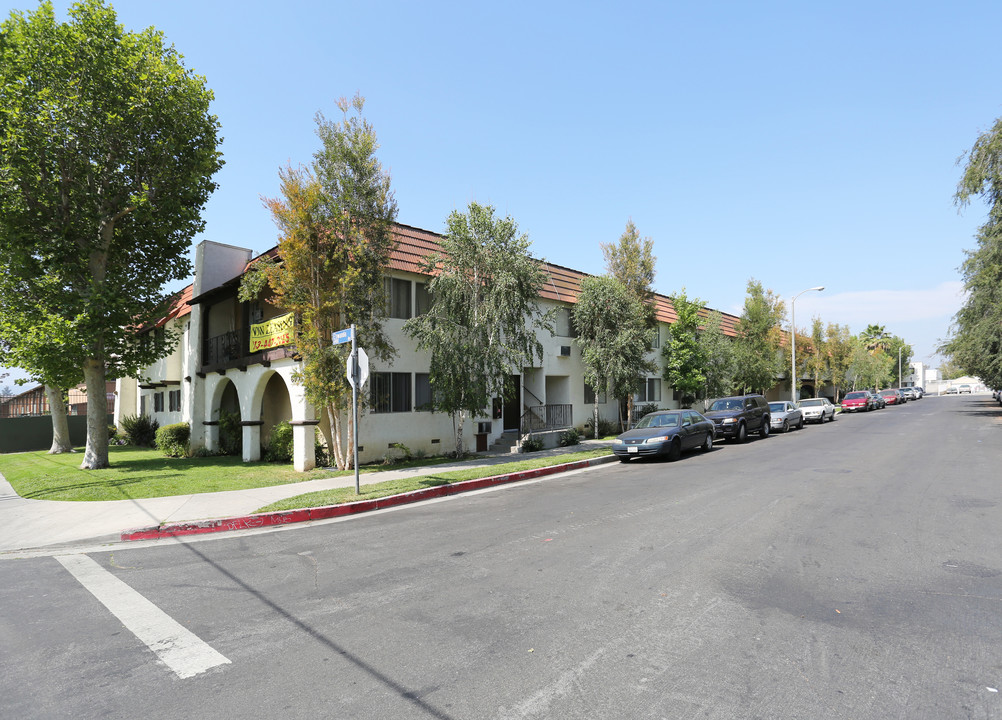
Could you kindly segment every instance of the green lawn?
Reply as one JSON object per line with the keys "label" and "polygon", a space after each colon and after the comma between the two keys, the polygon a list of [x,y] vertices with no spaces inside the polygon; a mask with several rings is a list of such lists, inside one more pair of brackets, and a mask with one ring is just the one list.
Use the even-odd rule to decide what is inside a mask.
{"label": "green lawn", "polygon": [[334,505],[363,500],[370,500],[426,488],[496,475],[534,469],[598,457],[611,454],[608,447],[553,456],[533,458],[499,465],[472,467],[467,470],[459,470],[427,474],[422,476],[364,485],[360,486],[360,494],[355,493],[354,487],[333,489],[308,493],[285,499],[260,508],[254,512],[268,512]]}
{"label": "green lawn", "polygon": [[[318,469],[305,473],[296,472],[291,464],[245,463],[238,457],[213,457],[178,459],[166,458],[157,450],[113,445],[109,450],[110,469],[80,471],[82,450],[72,454],[50,455],[43,451],[0,455],[0,472],[22,497],[47,500],[92,501],[146,498],[244,489],[293,483],[348,474],[329,469]],[[446,462],[446,458],[433,458],[398,465],[365,467],[360,472],[370,472]]]}
{"label": "green lawn", "polygon": [[[125,446],[110,446],[109,451],[110,469],[80,471],[82,448],[72,454],[49,455],[44,451],[0,455],[0,472],[23,498],[66,501],[100,501],[160,497],[245,489],[294,483],[354,474],[350,471],[318,469],[305,473],[296,472],[291,464],[245,463],[238,457],[213,457],[180,459],[166,458],[158,450]],[[329,491],[335,496],[343,492],[348,499],[289,505],[289,507],[306,507],[389,495],[438,484],[549,465],[605,454],[608,449],[563,455],[553,458],[536,458],[497,466],[429,475],[404,481],[362,485],[363,495],[355,496],[353,487],[342,491]],[[448,458],[435,457],[387,465],[363,466],[359,471],[366,474],[452,462]]]}

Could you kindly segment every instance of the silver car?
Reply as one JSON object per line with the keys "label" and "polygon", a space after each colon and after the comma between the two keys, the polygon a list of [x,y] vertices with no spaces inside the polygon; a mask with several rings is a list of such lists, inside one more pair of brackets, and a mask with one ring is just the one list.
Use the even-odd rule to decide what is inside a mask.
{"label": "silver car", "polygon": [[805,426],[805,421],[803,413],[800,408],[795,405],[790,401],[774,401],[769,403],[771,422],[771,426],[774,431],[788,432],[792,428],[801,429]]}
{"label": "silver car", "polygon": [[800,400],[799,406],[806,421],[811,422],[823,423],[830,420],[834,421],[836,416],[835,407],[831,401],[824,397]]}

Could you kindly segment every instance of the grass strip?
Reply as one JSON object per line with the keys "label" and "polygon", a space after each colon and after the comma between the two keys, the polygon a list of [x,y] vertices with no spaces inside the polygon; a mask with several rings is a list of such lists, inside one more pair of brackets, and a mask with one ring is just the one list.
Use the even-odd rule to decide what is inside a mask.
{"label": "grass strip", "polygon": [[[110,468],[96,470],[80,470],[81,453],[50,455],[43,451],[0,455],[0,472],[23,498],[59,501],[100,501],[160,497],[245,489],[288,484],[348,475],[354,472],[321,468],[304,473],[298,472],[289,464],[257,462],[245,463],[239,457],[167,458],[159,450],[126,446],[110,446],[109,451]],[[359,472],[371,473],[450,462],[449,458],[427,458],[389,465],[362,467]]]}
{"label": "grass strip", "polygon": [[259,513],[327,506],[380,498],[426,488],[497,475],[523,471],[583,460],[611,454],[607,447],[577,452],[564,453],[559,455],[535,458],[497,465],[481,466],[397,479],[383,482],[362,485],[360,494],[356,494],[353,487],[332,489],[308,493],[284,499],[265,506],[254,512]]}

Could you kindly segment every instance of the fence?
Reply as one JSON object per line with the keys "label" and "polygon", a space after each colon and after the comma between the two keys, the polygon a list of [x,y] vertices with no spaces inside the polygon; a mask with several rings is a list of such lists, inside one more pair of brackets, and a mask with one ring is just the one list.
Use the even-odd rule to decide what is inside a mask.
{"label": "fence", "polygon": [[[38,387],[17,395],[0,395],[0,418],[19,418],[48,416],[50,412],[48,399],[42,387]],[[85,416],[87,411],[87,395],[86,390],[75,388],[69,391],[67,395],[67,415],[72,416]],[[114,414],[116,396],[113,392],[106,395],[108,405],[107,409],[109,414]]]}

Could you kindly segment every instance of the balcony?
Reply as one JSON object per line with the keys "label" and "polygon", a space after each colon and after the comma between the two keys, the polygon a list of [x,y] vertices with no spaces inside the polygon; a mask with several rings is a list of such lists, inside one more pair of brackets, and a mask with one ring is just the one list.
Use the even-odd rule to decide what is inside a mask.
{"label": "balcony", "polygon": [[206,339],[203,343],[201,373],[225,371],[230,368],[246,369],[248,365],[257,364],[269,365],[272,360],[298,356],[295,346],[285,346],[252,353],[250,349],[250,330],[246,328],[238,331],[232,331]]}

